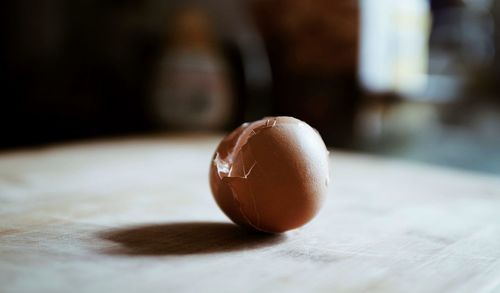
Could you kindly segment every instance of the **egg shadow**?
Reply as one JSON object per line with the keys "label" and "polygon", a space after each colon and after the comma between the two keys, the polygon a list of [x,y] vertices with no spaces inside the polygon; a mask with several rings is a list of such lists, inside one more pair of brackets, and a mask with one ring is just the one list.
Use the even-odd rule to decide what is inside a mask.
{"label": "egg shadow", "polygon": [[249,231],[241,228],[233,224],[218,222],[180,222],[176,223],[154,224],[127,227],[102,231],[97,234],[99,238],[112,242],[115,244],[100,252],[111,255],[148,256],[175,255],[186,255],[231,252],[232,251],[256,249],[280,243],[286,239],[285,234],[268,234]]}

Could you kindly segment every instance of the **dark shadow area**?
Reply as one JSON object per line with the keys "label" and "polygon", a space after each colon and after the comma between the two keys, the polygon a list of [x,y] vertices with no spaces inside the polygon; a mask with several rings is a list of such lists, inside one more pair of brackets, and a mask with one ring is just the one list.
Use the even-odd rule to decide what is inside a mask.
{"label": "dark shadow area", "polygon": [[226,252],[249,249],[255,249],[279,243],[285,240],[287,236],[280,234],[270,234],[258,233],[245,230],[233,224],[228,223],[210,222],[183,222],[179,223],[153,224],[138,226],[134,226],[103,231],[97,235],[101,238],[118,244],[105,250],[104,253],[115,255],[182,255]]}

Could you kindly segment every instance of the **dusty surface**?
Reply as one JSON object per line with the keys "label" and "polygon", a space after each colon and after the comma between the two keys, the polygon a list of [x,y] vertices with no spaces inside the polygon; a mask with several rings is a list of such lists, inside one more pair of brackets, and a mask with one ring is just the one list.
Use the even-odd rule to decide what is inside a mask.
{"label": "dusty surface", "polygon": [[217,207],[210,194],[207,177],[210,160],[219,138],[176,138],[135,139],[90,143],[0,154],[0,289],[1,293],[20,292],[190,292],[308,292],[499,292],[500,285],[500,179],[471,173],[403,163],[364,156],[331,152],[332,183],[325,206],[316,219],[304,227],[276,237],[248,234],[231,224]]}

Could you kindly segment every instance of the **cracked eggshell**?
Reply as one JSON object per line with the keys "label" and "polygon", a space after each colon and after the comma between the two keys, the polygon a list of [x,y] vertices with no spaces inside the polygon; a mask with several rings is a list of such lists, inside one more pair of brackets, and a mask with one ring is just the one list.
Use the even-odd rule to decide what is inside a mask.
{"label": "cracked eggshell", "polygon": [[218,205],[233,222],[245,227],[265,232],[277,233],[300,227],[312,219],[318,212],[326,196],[329,182],[328,152],[324,143],[317,131],[302,121],[291,117],[272,117],[241,125],[221,141],[212,159],[210,171],[210,184],[213,195]]}

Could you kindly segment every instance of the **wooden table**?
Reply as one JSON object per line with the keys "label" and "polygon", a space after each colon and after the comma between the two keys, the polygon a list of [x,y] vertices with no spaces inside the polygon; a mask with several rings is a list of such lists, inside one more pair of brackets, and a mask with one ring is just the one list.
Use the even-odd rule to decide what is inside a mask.
{"label": "wooden table", "polygon": [[138,138],[96,142],[3,153],[0,157],[0,292],[310,292],[500,292],[500,178],[355,154],[331,152],[332,184],[325,208],[315,220],[303,228],[278,236],[251,235],[231,224],[213,202],[208,185],[208,166],[219,137],[174,137]]}

